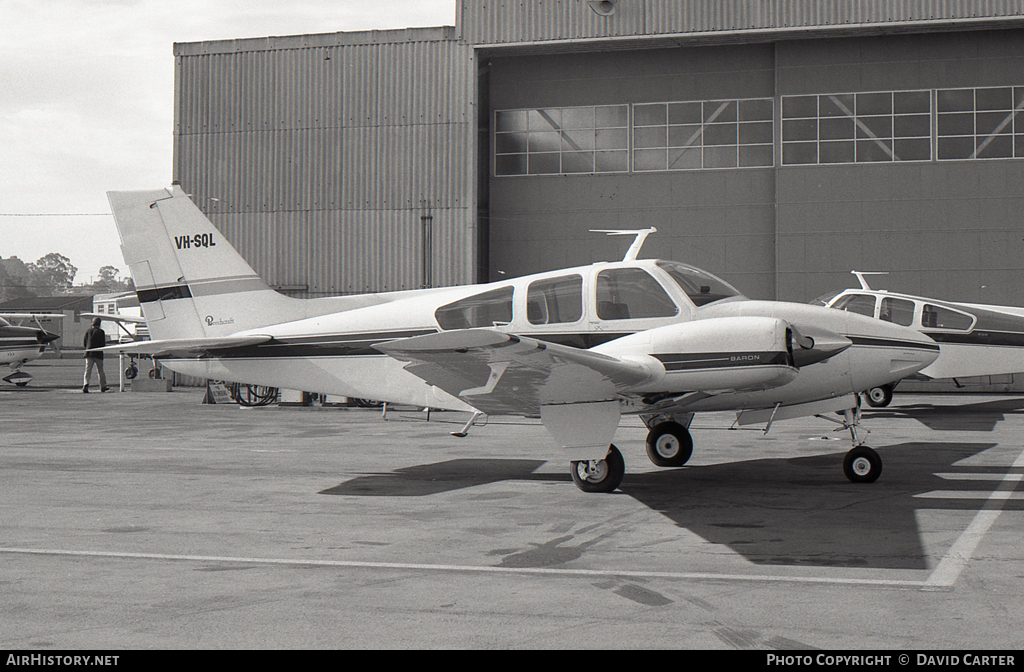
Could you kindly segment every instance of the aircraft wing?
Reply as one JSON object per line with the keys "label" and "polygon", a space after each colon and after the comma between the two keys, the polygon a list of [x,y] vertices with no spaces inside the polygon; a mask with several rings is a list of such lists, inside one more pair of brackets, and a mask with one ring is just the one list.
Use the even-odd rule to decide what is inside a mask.
{"label": "aircraft wing", "polygon": [[642,364],[571,347],[483,328],[451,331],[375,344],[374,348],[396,359],[409,362],[406,370],[488,414],[510,414],[538,416],[542,405],[611,401],[619,392],[647,381],[653,373]]}
{"label": "aircraft wing", "polygon": [[0,317],[7,319],[23,319],[46,318],[62,319],[65,315],[62,313],[58,314],[50,313],[28,313],[6,312],[0,312]]}
{"label": "aircraft wing", "polygon": [[255,345],[269,341],[274,337],[267,335],[246,335],[242,336],[234,336],[199,338],[169,339],[142,341],[113,345],[86,351],[89,352],[105,352],[134,355],[151,355],[155,357],[173,355],[179,357],[193,357],[219,350]]}

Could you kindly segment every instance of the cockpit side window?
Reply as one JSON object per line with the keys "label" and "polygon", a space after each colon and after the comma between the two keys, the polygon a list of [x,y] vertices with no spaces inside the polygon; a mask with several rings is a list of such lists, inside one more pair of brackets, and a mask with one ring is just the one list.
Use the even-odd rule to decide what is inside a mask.
{"label": "cockpit side window", "polygon": [[578,322],[583,316],[583,279],[579,274],[535,281],[529,285],[527,296],[527,315],[529,323],[537,325]]}
{"label": "cockpit side window", "polygon": [[975,321],[973,316],[939,306],[929,304],[925,304],[923,308],[921,323],[922,327],[958,330],[966,331],[972,327]]}
{"label": "cockpit side window", "polygon": [[498,326],[508,324],[512,321],[513,287],[504,287],[461,299],[441,307],[435,311],[435,318],[442,330],[448,330]]}
{"label": "cockpit side window", "polygon": [[904,326],[912,326],[914,318],[915,305],[913,301],[889,297],[882,298],[879,316],[879,319]]}
{"label": "cockpit side window", "polygon": [[708,273],[672,261],[658,261],[657,265],[669,275],[697,307],[723,299],[741,295],[739,291],[724,281]]}
{"label": "cockpit side window", "polygon": [[870,317],[874,317],[875,301],[875,296],[860,294],[851,294],[837,301],[832,307],[837,309],[864,315]]}
{"label": "cockpit side window", "polygon": [[650,274],[639,268],[619,268],[601,271],[597,277],[597,313],[599,319],[610,320],[668,317],[678,315],[679,309],[661,286]]}

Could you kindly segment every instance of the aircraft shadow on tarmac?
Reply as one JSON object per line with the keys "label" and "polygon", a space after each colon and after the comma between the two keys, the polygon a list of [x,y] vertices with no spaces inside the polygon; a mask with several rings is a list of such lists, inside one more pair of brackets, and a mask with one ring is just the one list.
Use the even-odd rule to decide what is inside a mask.
{"label": "aircraft shadow on tarmac", "polygon": [[873,418],[911,418],[936,431],[993,431],[997,423],[1005,420],[1007,415],[1024,415],[1024,398],[1015,397],[982,402],[951,405],[917,404],[909,404],[877,409],[864,409],[863,418],[868,421]]}
{"label": "aircraft shadow on tarmac", "polygon": [[[981,507],[998,481],[947,480],[935,474],[980,473],[1006,474],[1007,468],[961,467],[957,463],[998,444],[917,442],[876,448],[885,462],[881,479],[873,484],[850,484],[841,472],[842,453],[783,459],[764,459],[627,474],[619,490],[709,542],[724,545],[755,564],[924,570],[930,568],[929,556],[920,537],[917,514],[923,510],[963,511],[965,527],[973,513]],[[421,497],[489,484],[511,481],[570,481],[568,474],[534,473],[544,461],[517,459],[458,459],[433,464],[408,467],[386,473],[360,476],[325,490],[319,494],[373,497]],[[966,499],[916,496],[950,490],[977,492],[977,497]],[[1021,510],[1023,503],[1010,499],[1003,508]],[[567,486],[567,496],[588,497],[610,495],[585,495]]]}

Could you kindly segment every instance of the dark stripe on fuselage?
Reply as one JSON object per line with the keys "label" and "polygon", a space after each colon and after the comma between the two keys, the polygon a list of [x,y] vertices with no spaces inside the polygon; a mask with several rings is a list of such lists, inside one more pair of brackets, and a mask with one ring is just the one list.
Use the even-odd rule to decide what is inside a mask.
{"label": "dark stripe on fuselage", "polygon": [[381,355],[381,352],[371,347],[373,344],[437,333],[437,329],[422,329],[385,332],[371,332],[355,334],[341,334],[283,338],[256,345],[220,350],[210,353],[217,357],[227,359],[244,358],[291,358],[314,357],[339,357]]}
{"label": "dark stripe on fuselage", "polygon": [[847,336],[854,346],[883,347],[893,348],[894,347],[926,350],[933,351],[939,350],[939,345],[936,343],[925,343],[913,341],[906,341],[893,339],[873,337],[853,336]]}
{"label": "dark stripe on fuselage", "polygon": [[192,295],[188,285],[182,284],[174,285],[158,287],[150,289],[137,290],[137,296],[140,304],[187,298],[191,298]]}
{"label": "dark stripe on fuselage", "polygon": [[997,346],[1024,347],[1024,333],[987,331],[988,330],[977,330],[967,333],[933,332],[924,332],[934,340],[941,343],[987,346]]}
{"label": "dark stripe on fuselage", "polygon": [[687,353],[657,354],[652,355],[660,361],[668,372],[751,366],[778,365],[791,365],[789,355],[786,351],[770,352],[728,352],[691,354]]}

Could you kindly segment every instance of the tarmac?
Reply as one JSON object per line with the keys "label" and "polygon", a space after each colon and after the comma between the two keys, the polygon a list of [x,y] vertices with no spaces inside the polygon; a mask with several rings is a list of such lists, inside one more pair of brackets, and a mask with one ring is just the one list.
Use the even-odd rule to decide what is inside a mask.
{"label": "tarmac", "polygon": [[[1024,398],[1012,395],[896,394],[890,408],[865,410],[863,427],[885,463],[879,481],[853,485],[841,473],[849,436],[816,417],[775,422],[766,436],[760,428],[731,429],[733,413],[698,414],[692,426],[694,456],[683,469],[658,469],[644,454],[645,430],[636,417],[625,417],[615,439],[626,460],[626,476],[615,494],[585,494],[573,486],[565,460],[537,420],[495,418],[455,439],[467,414],[323,407],[244,407],[202,404],[203,388],[81,395],[81,360],[40,360],[24,368],[37,378],[26,387],[0,386],[0,650],[288,649],[731,649],[816,655],[814,651],[986,651],[1019,649],[1024,641],[1024,510],[1020,483],[1024,468]],[[115,391],[117,366],[107,365]]]}

